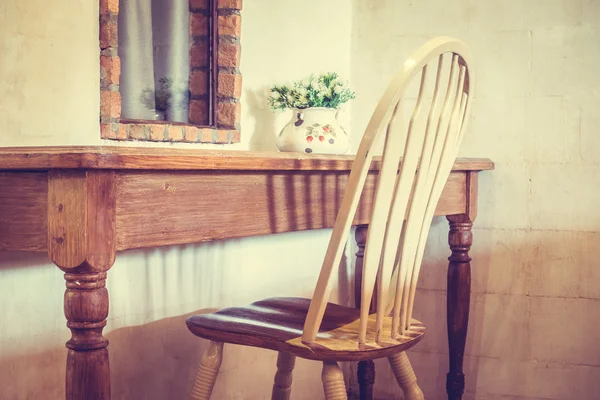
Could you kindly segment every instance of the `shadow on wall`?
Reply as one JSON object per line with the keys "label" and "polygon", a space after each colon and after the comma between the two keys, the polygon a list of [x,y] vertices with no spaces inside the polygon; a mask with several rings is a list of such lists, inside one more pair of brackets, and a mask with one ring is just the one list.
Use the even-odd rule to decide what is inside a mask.
{"label": "shadow on wall", "polygon": [[259,90],[246,90],[246,94],[244,98],[248,106],[250,116],[255,122],[252,136],[250,140],[249,149],[252,151],[277,152],[276,138],[278,133],[275,126],[276,116],[269,107],[267,101],[267,88]]}
{"label": "shadow on wall", "polygon": [[[565,340],[565,329],[555,329],[569,318],[569,332],[592,332],[598,321],[596,301],[576,297],[587,288],[598,288],[598,281],[594,282],[589,273],[597,269],[597,261],[592,256],[599,237],[591,233],[567,232],[549,233],[545,231],[479,229],[476,219],[472,246],[472,290],[469,325],[464,362],[466,381],[465,400],[510,398],[529,399],[597,399],[597,376],[598,348],[594,335],[581,335],[575,340]],[[422,278],[415,306],[415,314],[428,328],[427,336],[408,354],[426,398],[439,399],[444,398],[448,359],[446,321],[446,261],[449,251],[441,246],[447,237],[446,224],[441,224],[432,233],[428,247]],[[397,398],[401,392],[391,384],[393,377],[385,361],[377,364],[376,391],[385,398]],[[557,376],[570,378],[557,380]],[[573,386],[564,382],[576,382]]]}
{"label": "shadow on wall", "polygon": [[[112,399],[178,400],[187,398],[193,382],[202,352],[207,348],[209,342],[191,334],[185,325],[185,319],[193,314],[211,312],[205,309],[191,314],[165,319],[144,325],[119,329],[105,335],[110,341]],[[216,399],[250,399],[269,398],[276,369],[277,351],[227,344],[224,348],[224,356],[212,397]],[[302,399],[322,398],[321,373],[321,364],[315,361],[298,359],[294,371],[292,390],[295,398]]]}
{"label": "shadow on wall", "polygon": [[112,396],[116,399],[152,399],[156,398],[181,399],[187,398],[202,353],[209,342],[199,338],[190,333],[186,326],[185,321],[188,317],[195,314],[213,312],[213,309],[204,309],[186,315],[162,319],[158,321],[142,325],[120,328],[105,335],[110,342],[109,349],[110,353]]}
{"label": "shadow on wall", "polygon": [[44,253],[21,252],[11,251],[0,251],[0,272],[29,267],[33,265],[38,266],[50,263],[48,255]]}
{"label": "shadow on wall", "polygon": [[[63,344],[58,341],[55,346],[38,351],[7,358],[1,356],[0,361],[0,377],[2,384],[0,391],[0,398],[13,400],[38,399],[43,392],[44,399],[60,399],[65,397],[64,389],[66,350]],[[0,349],[4,349],[7,343],[0,343]]]}

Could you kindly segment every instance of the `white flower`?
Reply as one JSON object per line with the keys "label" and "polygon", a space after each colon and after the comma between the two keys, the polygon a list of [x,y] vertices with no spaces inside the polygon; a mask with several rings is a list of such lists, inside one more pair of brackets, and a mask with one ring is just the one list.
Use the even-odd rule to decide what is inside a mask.
{"label": "white flower", "polygon": [[299,108],[305,108],[311,106],[327,106],[333,104],[343,103],[354,97],[354,93],[348,88],[348,81],[343,81],[334,73],[329,73],[316,76],[312,75],[300,81],[295,81],[290,85],[276,85],[271,88],[269,99],[272,109]]}

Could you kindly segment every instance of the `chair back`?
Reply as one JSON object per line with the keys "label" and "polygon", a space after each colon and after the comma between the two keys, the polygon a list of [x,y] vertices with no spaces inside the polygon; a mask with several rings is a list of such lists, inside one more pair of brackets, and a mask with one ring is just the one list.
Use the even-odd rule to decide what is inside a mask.
{"label": "chair back", "polygon": [[[393,79],[381,98],[370,120],[359,146],[305,322],[302,340],[306,344],[314,341],[321,324],[330,293],[333,269],[339,265],[364,185],[372,162],[374,146],[382,135],[385,140],[365,249],[363,270],[358,343],[365,343],[373,293],[377,293],[376,339],[384,336],[396,338],[410,327],[417,281],[430,225],[439,199],[456,158],[466,125],[473,85],[473,73],[469,49],[461,41],[446,37],[438,37],[427,42],[412,55]],[[407,95],[407,90],[414,82],[418,87],[414,100]],[[402,116],[405,107],[409,110],[410,119],[404,124]],[[384,320],[391,316],[392,320],[384,332]]]}

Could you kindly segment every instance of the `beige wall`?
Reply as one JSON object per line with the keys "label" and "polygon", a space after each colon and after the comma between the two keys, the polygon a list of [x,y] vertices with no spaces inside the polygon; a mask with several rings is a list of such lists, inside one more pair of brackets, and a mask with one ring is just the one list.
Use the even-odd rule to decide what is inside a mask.
{"label": "beige wall", "polygon": [[[600,240],[599,137],[593,130],[600,122],[595,112],[600,106],[600,95],[596,73],[600,68],[600,2],[592,0],[532,0],[525,2],[423,0],[411,2],[354,0],[352,8],[345,0],[305,2],[254,0],[244,2],[242,68],[244,79],[242,141],[235,149],[273,150],[275,134],[288,116],[271,114],[262,101],[266,84],[320,70],[334,70],[351,77],[358,94],[351,121],[357,139],[375,102],[391,75],[411,51],[433,34],[455,35],[470,44],[477,62],[477,95],[462,155],[491,157],[498,168],[481,176],[480,213],[475,225],[472,312],[466,361],[467,399],[500,400],[595,399],[600,391],[600,348],[593,333],[600,316],[600,275],[593,255]],[[328,234],[323,231],[122,253],[109,274],[111,309],[107,334],[110,344],[114,399],[181,399],[204,344],[187,333],[183,316],[196,310],[238,304],[269,295],[309,295]],[[51,7],[41,0],[4,0],[0,6],[0,146],[17,145],[98,144],[98,90],[97,3],[55,0]],[[62,308],[63,279],[61,273],[40,255],[0,253],[0,399],[58,398],[62,397],[65,351],[62,343],[68,339]],[[446,221],[435,219],[416,311],[431,329],[425,341],[410,354],[428,399],[443,398],[446,367],[445,310]],[[229,347],[215,398],[262,398],[268,395],[275,360],[273,352]],[[300,362],[293,387],[304,390],[301,398],[320,398],[319,370],[312,362]],[[400,397],[386,365],[378,362],[377,394],[382,398]],[[281,267],[282,254],[290,260],[286,270]]]}
{"label": "beige wall", "polygon": [[[358,97],[353,106],[353,134],[359,135],[375,102],[388,80],[411,51],[432,35],[458,36],[471,47],[476,65],[476,92],[472,121],[464,141],[462,156],[491,157],[496,163],[496,171],[480,174],[480,213],[474,231],[471,319],[466,354],[467,393],[463,398],[487,400],[598,399],[600,391],[600,347],[595,329],[600,323],[600,272],[596,255],[600,239],[600,143],[598,110],[600,106],[600,2],[592,0],[544,0],[514,1],[470,0],[370,1],[354,0],[352,74]],[[445,268],[447,223],[440,219],[431,233],[428,262],[421,279],[417,316],[430,328],[427,338],[410,354],[427,398],[443,399],[447,366],[447,345],[445,341]],[[399,396],[386,365],[378,363],[376,392],[383,400]]]}
{"label": "beige wall", "polygon": [[[109,275],[110,313],[105,335],[110,340],[113,399],[182,399],[188,388],[205,342],[190,334],[184,324],[185,316],[198,310],[243,304],[270,296],[285,295],[310,296],[329,236],[328,230],[302,233],[217,242],[210,244],[120,253]],[[4,0],[0,5],[0,146],[100,144],[98,118],[99,100],[98,1],[54,0],[51,6],[40,0]],[[300,78],[312,72],[333,70],[348,78],[350,74],[351,9],[344,0],[323,3],[311,0],[301,7],[292,1],[249,0],[245,2],[243,13],[242,71],[244,76],[242,143],[226,148],[273,150],[276,134],[290,116],[286,114],[273,114],[265,105],[266,86],[275,82]],[[69,337],[62,311],[64,280],[59,270],[47,262],[45,255],[0,253],[0,399],[58,399],[64,397],[65,348],[63,344]],[[270,394],[276,353],[268,351],[228,346],[221,374],[217,384],[215,398],[258,399]],[[312,362],[299,362],[294,387],[302,390],[306,398],[320,398],[320,369]],[[346,292],[346,275],[341,273],[341,288]],[[317,5],[322,12],[313,12]]]}
{"label": "beige wall", "polygon": [[58,0],[51,6],[44,0],[32,0],[26,1],[9,0],[0,2],[0,146],[19,145],[51,145],[90,144],[99,141],[94,133],[98,128],[99,93],[98,7],[99,2]]}

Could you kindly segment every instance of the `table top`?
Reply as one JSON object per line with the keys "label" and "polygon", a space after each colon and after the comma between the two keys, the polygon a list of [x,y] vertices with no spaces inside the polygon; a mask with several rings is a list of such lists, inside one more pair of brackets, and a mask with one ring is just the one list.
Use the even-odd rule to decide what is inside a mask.
{"label": "table top", "polygon": [[[64,147],[0,147],[0,170],[37,170],[60,169],[122,169],[145,170],[278,170],[313,171],[317,170],[350,171],[355,155],[329,155],[279,152],[258,152],[223,150],[225,151],[193,149],[102,146]],[[494,164],[491,160],[483,158],[457,158],[452,170],[477,171],[494,169]],[[380,160],[376,159],[370,168],[379,169]]]}

